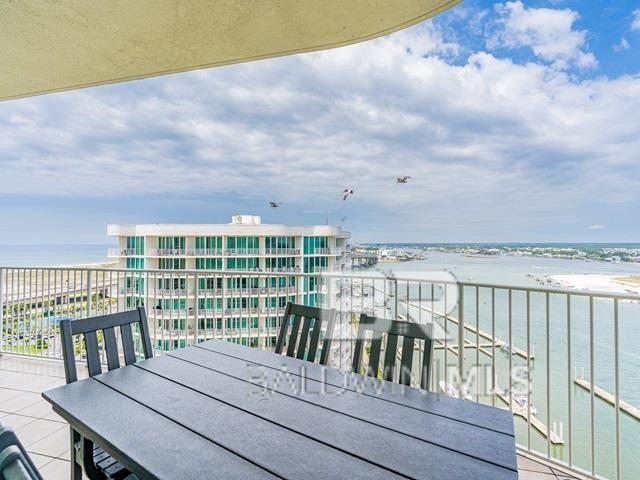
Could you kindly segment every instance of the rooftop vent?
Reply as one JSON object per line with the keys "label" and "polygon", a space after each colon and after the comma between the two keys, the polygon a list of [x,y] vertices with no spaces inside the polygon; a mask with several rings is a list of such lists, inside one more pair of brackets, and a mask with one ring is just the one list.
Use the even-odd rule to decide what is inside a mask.
{"label": "rooftop vent", "polygon": [[257,225],[261,224],[261,217],[253,215],[233,215],[231,224],[253,225]]}

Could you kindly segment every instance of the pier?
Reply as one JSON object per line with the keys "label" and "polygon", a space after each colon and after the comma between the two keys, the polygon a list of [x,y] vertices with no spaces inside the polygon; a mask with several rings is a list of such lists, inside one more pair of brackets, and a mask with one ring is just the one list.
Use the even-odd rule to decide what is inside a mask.
{"label": "pier", "polygon": [[[599,387],[594,385],[593,390],[594,395],[615,407],[616,401],[616,396],[608,392]],[[640,420],[640,409],[624,401],[619,400],[619,404],[620,410],[626,413],[637,420]],[[576,378],[574,381],[576,384],[591,393],[592,386],[590,382],[582,378]]]}
{"label": "pier", "polygon": [[531,414],[528,408],[516,404],[510,400],[509,396],[504,391],[497,387],[496,387],[494,392],[496,396],[501,400],[509,407],[513,414],[522,417],[528,422],[540,433],[546,438],[549,438],[550,442],[555,445],[564,444],[564,439],[555,432],[556,431],[549,430],[548,426],[538,418]]}
{"label": "pier", "polygon": [[[465,339],[464,344],[464,348],[477,348],[485,355],[492,357],[492,353],[493,347],[500,349],[503,347],[508,347],[512,355],[516,355],[526,360],[535,360],[535,351],[529,352],[523,349],[511,346],[506,341],[496,337],[495,340],[491,333],[483,331],[464,321],[464,329],[489,342],[485,344],[477,344]],[[447,320],[459,326],[459,320],[455,317],[449,314],[442,313],[422,305],[417,304],[412,301],[398,298],[398,303],[404,304],[408,312],[410,307],[412,307]],[[457,344],[449,344],[447,341],[447,347],[453,354],[458,355],[457,348]],[[439,343],[433,347],[439,349],[444,348],[444,344],[441,340],[435,339]],[[372,285],[374,291],[384,294],[385,292]],[[404,317],[397,313],[398,318],[404,318]]]}
{"label": "pier", "polygon": [[[494,342],[496,349],[509,345],[506,341],[496,337],[494,341],[491,334],[480,329],[477,329],[465,321],[464,326],[466,330],[490,342],[488,344],[480,346],[480,351],[490,356],[486,348],[491,348]],[[446,319],[457,325],[459,324],[459,320],[454,316],[441,313],[423,306],[417,305],[411,302],[407,302],[410,307],[417,308],[429,313]],[[532,360],[536,357],[534,351],[528,352],[524,350],[516,347],[510,346],[511,353],[519,356],[523,358]],[[476,344],[472,343],[465,339],[465,348],[475,348]],[[405,299],[400,301],[406,303]]]}

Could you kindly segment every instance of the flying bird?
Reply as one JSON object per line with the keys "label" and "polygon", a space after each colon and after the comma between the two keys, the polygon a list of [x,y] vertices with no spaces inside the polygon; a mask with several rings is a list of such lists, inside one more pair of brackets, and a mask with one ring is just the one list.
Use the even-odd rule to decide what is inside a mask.
{"label": "flying bird", "polygon": [[282,204],[282,202],[272,202],[274,201],[270,202],[269,203],[270,208],[279,208]]}
{"label": "flying bird", "polygon": [[345,201],[349,196],[354,194],[354,190],[352,188],[348,187],[349,188],[345,188],[343,192],[343,201]]}
{"label": "flying bird", "polygon": [[409,182],[407,181],[413,177],[410,176],[402,176],[396,178],[396,183],[405,184]]}

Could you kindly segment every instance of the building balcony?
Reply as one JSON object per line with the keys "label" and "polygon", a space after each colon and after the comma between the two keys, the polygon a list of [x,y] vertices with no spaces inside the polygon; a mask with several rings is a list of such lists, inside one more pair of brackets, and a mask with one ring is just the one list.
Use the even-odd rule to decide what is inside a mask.
{"label": "building balcony", "polygon": [[296,256],[300,255],[300,249],[292,248],[265,248],[264,254],[268,256]]}
{"label": "building balcony", "polygon": [[186,256],[187,252],[186,248],[165,248],[161,249],[150,249],[148,255],[152,257],[182,257]]}
{"label": "building balcony", "polygon": [[223,251],[224,256],[259,256],[261,253],[260,249],[238,248],[228,248]]}
{"label": "building balcony", "polygon": [[180,297],[193,296],[195,292],[182,288],[178,288],[176,289],[150,289],[149,295],[155,298],[163,298]]}
{"label": "building balcony", "polygon": [[302,270],[301,269],[300,267],[274,267],[270,268],[264,268],[262,271],[269,273],[298,273]]}
{"label": "building balcony", "polygon": [[[321,279],[315,291],[327,292],[312,299],[323,307],[336,308],[338,335],[332,345],[332,365],[348,371],[360,313],[433,325],[432,391],[511,410],[513,414],[518,449],[521,454],[522,478],[533,478],[534,471],[555,476],[553,470],[577,477],[586,471],[589,477],[615,478],[615,463],[626,462],[623,448],[640,438],[640,416],[634,392],[617,386],[636,385],[633,357],[638,343],[621,333],[640,316],[640,297],[636,295],[475,283],[445,280],[387,277],[379,273],[335,274],[313,277]],[[22,269],[0,269],[1,361],[15,369],[23,362],[36,372],[49,371],[53,365],[61,366],[59,319],[94,316],[126,309],[122,287],[129,271],[113,269],[76,269],[76,282],[70,281],[68,269],[30,267]],[[43,467],[64,465],[68,447],[68,430],[50,422],[61,422],[40,400],[38,392],[63,381],[61,376],[42,379],[30,374],[27,389],[12,383],[13,373],[0,372],[0,422],[14,422],[19,433],[29,423],[41,421],[23,430],[29,450],[41,457]],[[214,289],[224,308],[195,309],[187,299],[187,308],[162,310],[147,305],[151,335],[171,331],[189,346],[203,338],[196,322],[206,318],[258,317],[261,325],[271,316],[279,326],[285,306],[261,307],[227,308],[227,300],[256,295],[294,294],[298,302],[306,301],[305,281],[316,274],[296,273],[296,286],[228,289]],[[226,338],[245,339],[265,329],[259,328],[222,329]],[[599,456],[596,473],[591,471],[591,425],[599,426],[595,433]],[[230,278],[256,278],[253,273],[219,272],[224,286]],[[198,272],[186,271],[187,285],[194,285]],[[524,377],[527,388],[520,392],[516,383]],[[141,270],[134,273],[150,277],[158,272]],[[547,467],[532,463],[531,458],[541,459]],[[58,450],[51,446],[60,435]],[[571,464],[567,452],[574,454]],[[514,377],[512,368],[520,369]]]}
{"label": "building balcony", "polygon": [[109,248],[108,251],[108,257],[111,258],[127,257],[140,256],[144,256],[144,253],[132,248],[127,248],[123,249],[117,248]]}
{"label": "building balcony", "polygon": [[307,255],[319,255],[334,256],[338,256],[343,255],[344,251],[343,249],[333,248],[316,248],[311,251],[312,252],[306,253],[304,254]]}
{"label": "building balcony", "polygon": [[197,249],[191,249],[187,250],[187,255],[197,257],[216,257],[223,256],[224,251],[221,249],[219,249],[195,248]]}
{"label": "building balcony", "polygon": [[[37,358],[20,355],[0,354],[0,399],[0,423],[14,429],[42,476],[44,480],[68,480],[70,471],[69,432],[69,425],[51,409],[51,405],[40,396],[42,392],[65,384],[64,367],[60,360]],[[518,464],[521,479],[548,480],[579,478],[567,475],[548,464],[519,455]],[[227,329],[221,330],[199,329],[198,334],[201,339],[230,339],[247,333],[250,329]],[[257,331],[257,336],[262,338],[277,335],[277,329],[261,329]],[[78,363],[79,378],[86,378],[86,373]],[[252,335],[256,335],[256,329],[251,329]]]}

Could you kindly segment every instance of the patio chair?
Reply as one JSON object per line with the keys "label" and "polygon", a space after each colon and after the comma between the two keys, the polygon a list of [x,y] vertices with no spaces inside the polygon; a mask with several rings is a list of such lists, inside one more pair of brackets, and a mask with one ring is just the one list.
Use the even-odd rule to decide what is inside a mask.
{"label": "patio chair", "polygon": [[[102,373],[102,369],[97,332],[102,332],[103,343],[109,372],[120,367],[120,359],[115,329],[119,327],[123,350],[123,358],[126,366],[137,362],[132,324],[139,324],[140,341],[145,359],[151,358],[153,354],[145,311],[142,306],[134,310],[76,320],[63,320],[60,324],[66,383],[77,382],[74,335],[84,336],[88,374],[91,377]],[[106,452],[98,446],[72,429],[71,434],[71,458],[72,480],[82,480],[82,468],[91,480],[108,478],[132,480],[136,478]]]}
{"label": "patio chair", "polygon": [[13,430],[0,424],[0,480],[42,480],[42,478],[26,451],[20,442]]}
{"label": "patio chair", "polygon": [[424,347],[423,358],[420,375],[420,388],[427,390],[429,386],[430,367],[432,352],[432,326],[410,322],[382,319],[361,314],[357,337],[353,355],[352,372],[361,373],[362,367],[363,348],[365,341],[365,332],[372,331],[372,338],[369,353],[369,364],[364,371],[366,375],[378,378],[380,372],[379,367],[383,336],[386,336],[386,344],[382,374],[383,379],[389,381],[395,381],[396,363],[397,358],[399,337],[403,337],[400,364],[399,383],[408,387],[411,383],[411,374],[414,356],[414,347],[417,339],[424,341]]}
{"label": "patio chair", "polygon": [[[286,356],[314,362],[316,357],[322,326],[326,321],[326,328],[321,349],[319,364],[327,366],[330,346],[337,312],[333,309],[325,309],[301,305],[288,302],[286,306],[275,349],[275,353],[282,354],[286,343]],[[289,326],[292,330],[289,335]]]}

